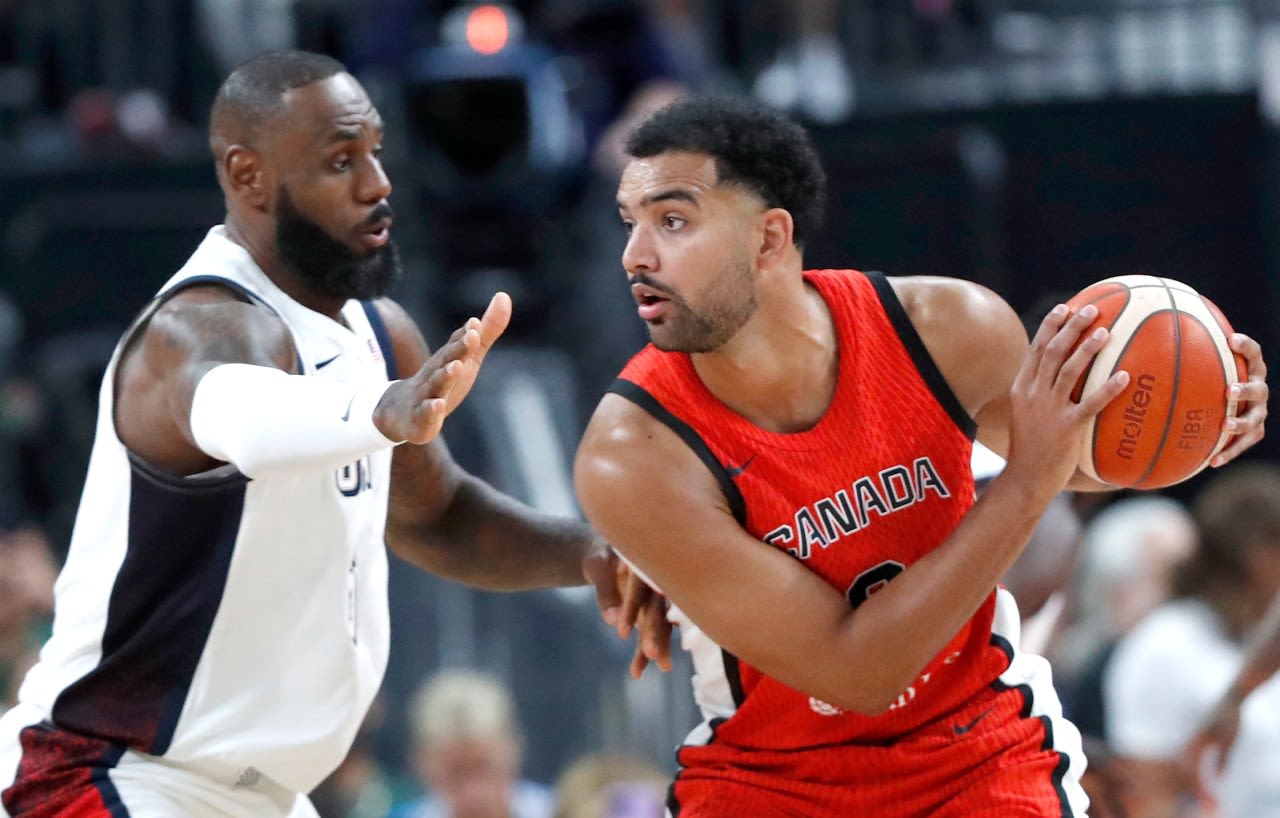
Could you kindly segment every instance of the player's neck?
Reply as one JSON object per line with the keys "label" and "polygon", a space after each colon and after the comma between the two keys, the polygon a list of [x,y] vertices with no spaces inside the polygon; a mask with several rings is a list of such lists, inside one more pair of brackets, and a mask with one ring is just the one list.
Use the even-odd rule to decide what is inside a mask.
{"label": "player's neck", "polygon": [[245,248],[258,266],[271,281],[289,297],[303,306],[341,323],[341,310],[345,303],[345,299],[319,295],[307,285],[304,278],[295,270],[281,259],[273,238],[265,238],[248,229],[229,217],[225,225],[228,238]]}
{"label": "player's neck", "polygon": [[793,433],[811,429],[825,414],[835,393],[838,377],[839,348],[830,311],[818,291],[798,280],[783,294],[761,292],[759,309],[729,342],[715,352],[692,355],[695,370],[708,389],[729,407],[761,428],[776,432]]}

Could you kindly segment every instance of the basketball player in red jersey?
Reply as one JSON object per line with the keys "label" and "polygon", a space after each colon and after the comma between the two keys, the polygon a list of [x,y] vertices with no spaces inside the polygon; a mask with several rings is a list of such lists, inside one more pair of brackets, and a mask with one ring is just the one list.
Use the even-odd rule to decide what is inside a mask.
{"label": "basketball player in red jersey", "polygon": [[[1062,716],[1044,659],[1019,652],[1017,609],[996,583],[1019,554],[1051,499],[1063,488],[1094,489],[1075,472],[1082,428],[1129,380],[1122,372],[1077,404],[1068,393],[1108,336],[1097,330],[1071,350],[1097,312],[1057,306],[1029,344],[1016,313],[994,293],[970,282],[937,278],[894,278],[853,271],[803,271],[802,247],[820,219],[825,176],[802,129],[743,100],[687,98],[662,109],[632,132],[617,201],[629,238],[622,260],[653,343],[634,358],[596,410],[577,455],[574,478],[587,517],[665,595],[695,667],[695,695],[706,719],[681,746],[668,809],[682,818],[710,816],[1083,816],[1088,801],[1078,783],[1084,764],[1078,732]],[[1249,377],[1238,393],[1252,408],[1229,424],[1236,438],[1214,465],[1230,460],[1262,437],[1268,388],[1258,344],[1237,334],[1231,345],[1248,359]],[[975,436],[1008,460],[975,504],[969,452]]]}

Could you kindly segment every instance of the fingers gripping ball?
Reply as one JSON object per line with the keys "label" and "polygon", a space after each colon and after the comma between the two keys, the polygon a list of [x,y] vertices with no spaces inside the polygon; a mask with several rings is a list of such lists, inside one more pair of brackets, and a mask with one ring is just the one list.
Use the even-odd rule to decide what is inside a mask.
{"label": "fingers gripping ball", "polygon": [[1074,399],[1099,387],[1116,371],[1125,370],[1131,375],[1128,387],[1095,418],[1081,450],[1080,465],[1085,474],[1115,486],[1150,489],[1176,484],[1199,472],[1228,441],[1224,422],[1237,413],[1237,402],[1227,399],[1228,386],[1246,380],[1245,360],[1231,351],[1227,342],[1233,330],[1219,309],[1188,285],[1171,279],[1142,275],[1128,275],[1106,279],[1084,289],[1067,302],[1074,310],[1093,303],[1099,310],[1098,318],[1082,338],[1099,325],[1109,328],[1111,336],[1072,393]]}

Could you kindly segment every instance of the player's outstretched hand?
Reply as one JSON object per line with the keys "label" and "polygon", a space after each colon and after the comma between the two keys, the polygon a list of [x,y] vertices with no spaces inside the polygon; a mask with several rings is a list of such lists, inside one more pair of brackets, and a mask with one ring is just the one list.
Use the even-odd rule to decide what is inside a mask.
{"label": "player's outstretched hand", "polygon": [[422,444],[434,439],[439,432],[445,418],[458,406],[471,390],[487,352],[506,329],[511,317],[511,302],[507,293],[499,292],[493,297],[482,318],[471,317],[430,357],[414,375],[397,382],[387,389],[374,412],[374,422],[378,429],[391,440]]}
{"label": "player's outstretched hand", "polygon": [[1229,388],[1233,393],[1229,396],[1240,402],[1236,418],[1227,420],[1227,431],[1234,436],[1227,446],[1211,462],[1212,467],[1222,466],[1262,439],[1265,433],[1264,424],[1267,414],[1267,405],[1269,390],[1266,380],[1267,368],[1262,356],[1260,345],[1252,338],[1241,333],[1234,333],[1229,340],[1231,349],[1245,358],[1247,365],[1246,381]]}
{"label": "player's outstretched hand", "polygon": [[1076,470],[1081,440],[1088,422],[1124,390],[1130,375],[1124,371],[1115,373],[1093,393],[1082,395],[1078,403],[1070,397],[1074,387],[1107,340],[1109,331],[1100,327],[1081,338],[1098,313],[1095,306],[1087,305],[1074,312],[1061,303],[1047,315],[1038,330],[1012,386],[1010,395],[1012,408],[1010,450],[1007,471],[1015,471],[1029,481],[1037,481],[1053,494],[1062,489]]}
{"label": "player's outstretched hand", "polygon": [[671,670],[670,647],[672,626],[667,617],[666,598],[653,589],[607,546],[602,544],[602,548],[593,550],[584,560],[584,574],[595,588],[603,620],[616,630],[621,638],[628,638],[634,629],[638,631],[635,652],[630,667],[631,676],[638,679],[651,660],[663,671]]}

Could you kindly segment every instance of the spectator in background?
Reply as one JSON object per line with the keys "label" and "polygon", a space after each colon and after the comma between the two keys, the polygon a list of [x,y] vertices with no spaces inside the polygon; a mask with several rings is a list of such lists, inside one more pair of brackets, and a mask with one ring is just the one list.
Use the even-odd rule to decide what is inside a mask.
{"label": "spectator in background", "polygon": [[38,528],[29,525],[14,526],[0,519],[0,715],[15,703],[17,684],[35,659],[37,649],[47,636],[53,605],[53,589],[57,571],[48,542]]}
{"label": "spectator in background", "polygon": [[831,124],[846,119],[852,114],[855,104],[854,77],[838,35],[839,0],[799,0],[798,4],[776,3],[775,15],[786,40],[780,44],[777,56],[755,79],[753,89],[759,100],[775,108],[796,112],[817,123]]}
{"label": "spectator in background", "polygon": [[464,670],[444,670],[429,678],[417,694],[412,712],[413,729],[417,755],[414,765],[429,794],[418,800],[395,807],[390,818],[550,818],[554,804],[550,788],[520,778],[523,744],[513,698],[503,684],[487,674]]}
{"label": "spectator in background", "polygon": [[1176,570],[1192,553],[1196,539],[1195,524],[1186,509],[1176,500],[1152,494],[1123,498],[1101,510],[1090,522],[1084,537],[1083,555],[1073,585],[1072,621],[1055,644],[1052,659],[1063,685],[1064,707],[1085,736],[1106,740],[1101,680],[1117,641],[1154,608],[1169,599]]}
{"label": "spectator in background", "polygon": [[1280,594],[1273,599],[1266,618],[1254,631],[1243,663],[1228,689],[1220,698],[1187,747],[1185,761],[1192,774],[1196,776],[1203,794],[1207,795],[1224,770],[1238,737],[1243,706],[1254,691],[1272,679],[1280,669]]}
{"label": "spectator in background", "polygon": [[293,8],[295,0],[196,0],[197,23],[204,40],[216,64],[217,73],[221,76],[227,74],[237,66],[262,52],[287,50],[296,46],[296,34]]}
{"label": "spectator in background", "polygon": [[557,782],[554,818],[662,818],[669,775],[649,761],[630,754],[615,752],[599,752],[580,757],[562,773]]}
{"label": "spectator in background", "polygon": [[[1174,599],[1155,609],[1119,641],[1103,679],[1107,735],[1126,781],[1124,792],[1132,818],[1197,815],[1197,809],[1213,807],[1197,803],[1193,780],[1180,761],[1189,739],[1231,683],[1242,663],[1244,639],[1261,620],[1280,586],[1280,468],[1269,464],[1240,464],[1214,477],[1194,500],[1192,511],[1199,530],[1199,544],[1176,578]],[[1273,680],[1259,687],[1243,707],[1238,741],[1215,793],[1221,818],[1253,818],[1280,814],[1280,716],[1280,684]]]}
{"label": "spectator in background", "polygon": [[[1014,596],[1022,621],[1022,648],[1030,652],[1042,653],[1049,637],[1055,628],[1063,607],[1063,587],[1067,583],[1081,545],[1081,519],[1072,504],[1073,493],[1064,491],[1047,508],[1023,552],[1001,579],[1001,584]],[[971,457],[976,493],[980,494],[1005,465],[1004,459],[976,440]]]}
{"label": "spectator in background", "polygon": [[4,293],[0,291],[0,522],[17,516],[20,503],[21,488],[18,484],[19,458],[18,454],[19,444],[17,430],[21,425],[14,403],[10,373],[17,351],[23,328],[22,316],[17,307]]}
{"label": "spectator in background", "polygon": [[381,692],[374,700],[347,755],[339,766],[309,796],[320,818],[386,818],[396,799],[396,780],[384,770],[374,751],[373,735],[387,717],[384,698]]}

